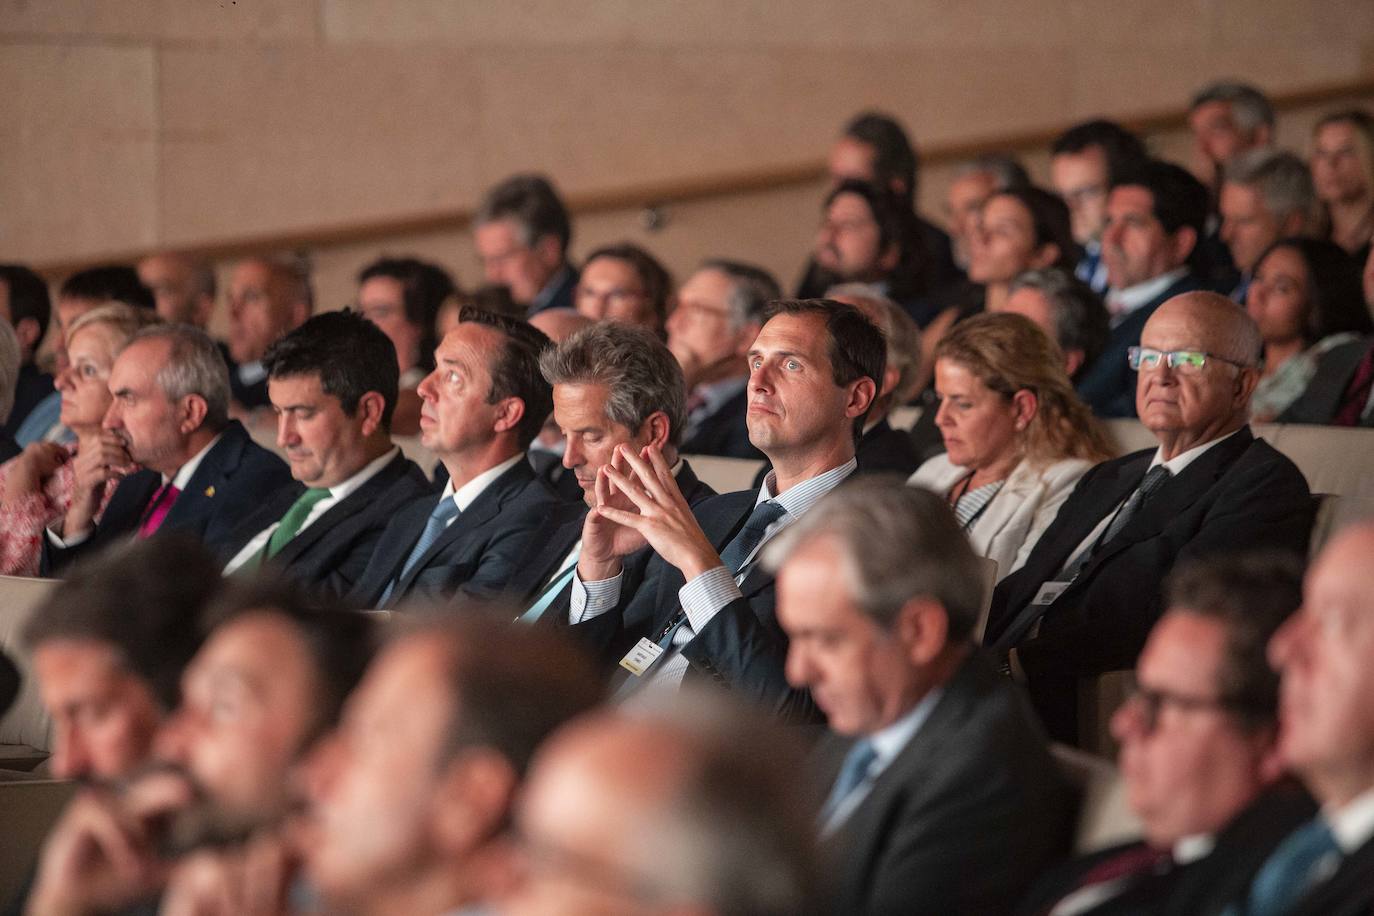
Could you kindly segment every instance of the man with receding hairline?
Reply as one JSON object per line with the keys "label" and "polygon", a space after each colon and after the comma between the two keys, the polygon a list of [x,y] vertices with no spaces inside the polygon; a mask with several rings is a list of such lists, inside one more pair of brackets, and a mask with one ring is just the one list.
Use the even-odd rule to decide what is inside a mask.
{"label": "man with receding hairline", "polygon": [[1021,569],[998,584],[984,641],[1008,656],[1011,670],[1026,678],[1035,703],[1054,737],[1072,742],[1076,735],[1076,692],[1079,679],[1131,667],[1162,609],[1156,584],[1176,561],[1226,550],[1269,548],[1305,553],[1314,512],[1305,478],[1290,460],[1251,434],[1248,424],[1249,401],[1259,377],[1261,342],[1255,323],[1230,300],[1213,292],[1188,292],[1168,300],[1152,314],[1142,330],[1140,346],[1128,350],[1129,367],[1137,372],[1136,406],[1143,424],[1154,434],[1160,445],[1097,466],[1086,474]]}
{"label": "man with receding hairline", "polygon": [[230,374],[232,393],[236,404],[248,409],[271,406],[267,388],[267,373],[260,361],[275,340],[304,323],[312,312],[312,296],[309,281],[295,269],[273,260],[257,257],[241,261],[232,272],[228,293],[229,323],[228,348],[234,365]]}

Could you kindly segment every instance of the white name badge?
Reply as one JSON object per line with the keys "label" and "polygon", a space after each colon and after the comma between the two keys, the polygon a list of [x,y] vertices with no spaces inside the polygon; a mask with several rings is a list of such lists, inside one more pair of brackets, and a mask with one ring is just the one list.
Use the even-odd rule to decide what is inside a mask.
{"label": "white name badge", "polygon": [[635,676],[641,676],[666,651],[662,647],[642,636],[637,644],[620,660],[619,665]]}
{"label": "white name badge", "polygon": [[1051,604],[1071,585],[1071,581],[1050,581],[1043,583],[1032,602],[1032,606],[1047,606]]}

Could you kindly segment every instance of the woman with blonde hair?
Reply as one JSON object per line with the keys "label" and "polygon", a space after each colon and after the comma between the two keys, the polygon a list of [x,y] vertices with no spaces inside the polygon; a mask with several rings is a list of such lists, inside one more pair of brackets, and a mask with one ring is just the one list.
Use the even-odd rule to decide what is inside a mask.
{"label": "woman with blonde hair", "polygon": [[[139,329],[160,322],[154,311],[116,302],[100,306],[76,318],[65,330],[69,364],[59,372],[54,384],[61,395],[61,423],[76,434],[77,442],[67,445],[41,441],[29,444],[22,453],[0,467],[0,574],[33,576],[39,573],[43,532],[50,523],[67,515],[75,486],[77,456],[83,452],[95,456],[101,451],[102,421],[112,399],[106,383],[116,355]],[[118,480],[108,481],[101,499],[97,522]]]}
{"label": "woman with blonde hair", "polygon": [[1071,387],[1058,346],[1033,321],[1014,313],[977,315],[953,327],[935,350],[935,389],[939,402],[936,418],[947,452],[926,461],[908,482],[931,489],[947,499],[977,552],[997,561],[999,580],[1020,567],[1077,482],[1092,465],[1113,456],[1104,432]]}

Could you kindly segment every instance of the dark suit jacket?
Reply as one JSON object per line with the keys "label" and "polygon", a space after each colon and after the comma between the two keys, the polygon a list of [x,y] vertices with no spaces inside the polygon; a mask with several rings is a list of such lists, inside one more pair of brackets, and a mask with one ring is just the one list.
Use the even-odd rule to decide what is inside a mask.
{"label": "dark suit jacket", "polygon": [[218,346],[228,366],[232,398],[243,407],[250,409],[270,406],[268,380],[266,376],[251,384],[245,384],[239,377],[239,365],[235,363],[229,355],[227,346],[219,341]]}
{"label": "dark suit jacket", "polygon": [[[200,537],[210,551],[220,556],[239,525],[258,507],[264,495],[292,482],[288,466],[275,454],[254,443],[240,423],[232,420],[224,429],[218,442],[208,451],[167,514],[158,531],[188,531]],[[143,469],[123,479],[113,493],[100,522],[88,539],[73,547],[58,549],[44,537],[42,568],[44,576],[59,572],[75,559],[137,531],[149,502],[162,484],[160,473]]]}
{"label": "dark suit jacket", "polygon": [[1374,911],[1374,839],[1371,839],[1342,861],[1334,875],[1311,890],[1296,903],[1289,916],[1366,916]]}
{"label": "dark suit jacket", "polygon": [[909,432],[893,429],[885,419],[863,434],[857,445],[856,454],[859,472],[894,472],[909,476],[921,463],[911,436]]}
{"label": "dark suit jacket", "polygon": [[688,440],[680,447],[681,453],[752,459],[761,459],[764,455],[750,442],[746,420],[748,393],[747,388],[722,404],[718,410],[704,418]]}
{"label": "dark suit jacket", "polygon": [[[286,544],[269,563],[285,571],[288,576],[318,591],[322,597],[339,598],[349,593],[364,571],[386,526],[400,509],[431,492],[429,482],[417,465],[399,453],[370,479]],[[297,481],[272,493],[236,530],[220,555],[224,563],[236,556],[250,540],[273,523],[277,523],[306,488]]]}
{"label": "dark suit jacket", "polygon": [[1104,417],[1136,417],[1136,373],[1130,369],[1127,360],[1128,348],[1139,344],[1142,331],[1149,318],[1165,301],[1179,294],[1203,288],[1202,282],[1191,276],[1184,276],[1172,284],[1156,298],[1128,315],[1122,322],[1111,330],[1105,347],[1096,359],[1082,371],[1076,386],[1079,395],[1092,409],[1096,415]]}
{"label": "dark suit jacket", "polygon": [[[1016,685],[994,671],[978,651],[961,664],[919,732],[874,782],[871,792],[822,845],[833,862],[836,881],[833,912],[848,914],[995,914],[1007,912],[1043,867],[1068,850],[1072,826],[1072,796],[1048,749],[1045,737]],[[852,741],[835,738],[817,750],[830,785]]]}
{"label": "dark suit jacket", "polygon": [[21,454],[22,450],[17,444],[12,436],[0,433],[0,465]]}
{"label": "dark suit jacket", "polygon": [[579,271],[570,263],[565,263],[566,270],[560,274],[556,274],[551,280],[555,285],[549,298],[541,305],[537,307],[531,304],[528,310],[527,319],[540,312],[553,309],[575,307],[574,292],[579,280]]}
{"label": "dark suit jacket", "polygon": [[1363,338],[1333,348],[1322,355],[1318,360],[1315,374],[1302,394],[1276,419],[1281,423],[1330,424],[1341,406],[1345,394],[1359,365],[1374,343],[1370,338]]}
{"label": "dark suit jacket", "polygon": [[[558,501],[527,461],[521,460],[498,477],[449,525],[410,572],[400,580],[386,602],[389,607],[406,598],[444,600],[459,592],[477,598],[488,599],[502,592],[513,574],[514,564],[541,523]],[[405,561],[421,535],[432,511],[443,494],[431,494],[414,501],[397,512],[385,529],[377,547],[349,599],[366,607],[376,607],[389,583],[402,572]]]}
{"label": "dark suit jacket", "polygon": [[54,392],[54,381],[53,376],[42,371],[32,363],[21,365],[16,382],[14,401],[9,417],[4,424],[0,425],[0,438],[13,437],[24,420],[35,406]]}
{"label": "dark suit jacket", "polygon": [[994,594],[985,642],[1002,650],[1015,646],[1028,678],[1031,695],[1053,738],[1070,742],[1076,741],[1076,683],[1079,678],[1131,667],[1161,611],[1160,583],[1176,562],[1207,554],[1261,548],[1281,549],[1305,554],[1315,508],[1304,478],[1291,461],[1244,428],[1195,459],[1181,474],[1167,482],[1111,542],[1102,545],[1068,588],[1044,612],[1038,637],[1026,635],[1035,614],[1024,613],[1043,583],[1054,580],[1089,532],[1139,486],[1156,450],[1148,449],[1095,466],[1082,478],[1021,569],[999,582]]}

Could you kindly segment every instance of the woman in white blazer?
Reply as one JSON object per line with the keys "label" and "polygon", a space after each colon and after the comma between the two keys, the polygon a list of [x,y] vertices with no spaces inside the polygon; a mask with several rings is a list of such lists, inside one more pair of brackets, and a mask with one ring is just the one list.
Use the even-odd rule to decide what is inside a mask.
{"label": "woman in white blazer", "polygon": [[953,327],[935,350],[935,387],[939,402],[936,424],[944,438],[946,453],[928,460],[909,478],[909,484],[929,488],[946,498],[977,552],[998,562],[998,581],[1020,567],[1079,479],[1094,464],[1113,456],[1102,428],[1072,389],[1058,346],[1033,322],[1015,313],[977,315]]}

